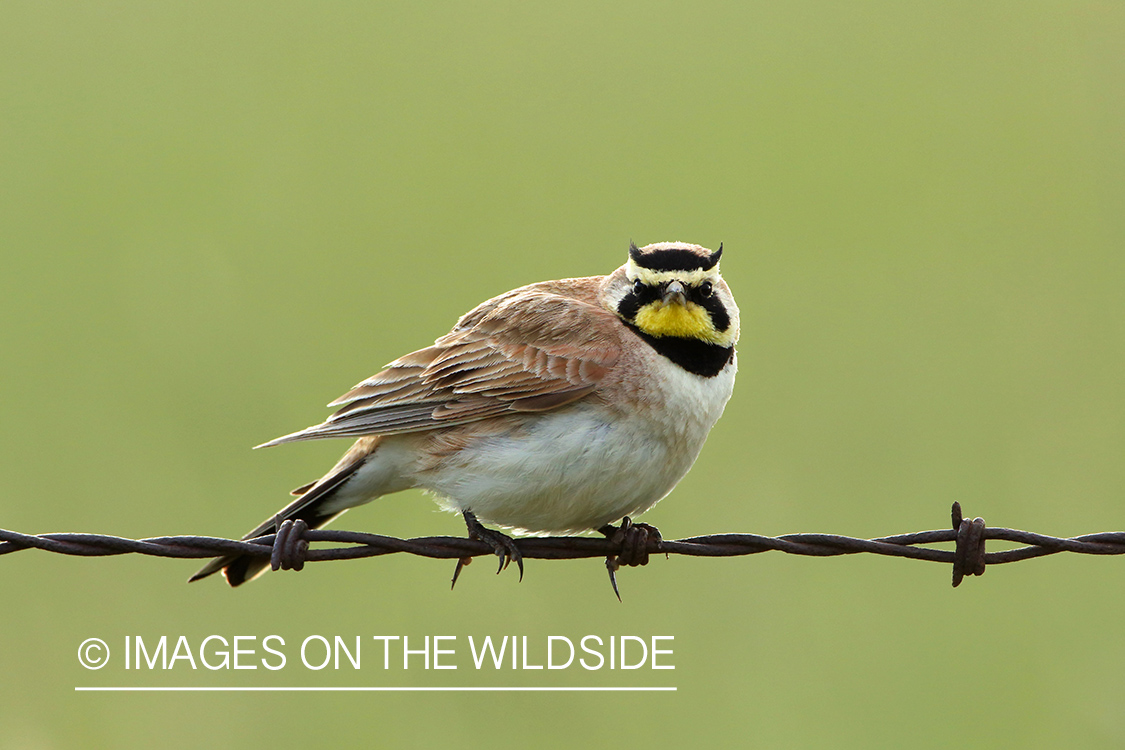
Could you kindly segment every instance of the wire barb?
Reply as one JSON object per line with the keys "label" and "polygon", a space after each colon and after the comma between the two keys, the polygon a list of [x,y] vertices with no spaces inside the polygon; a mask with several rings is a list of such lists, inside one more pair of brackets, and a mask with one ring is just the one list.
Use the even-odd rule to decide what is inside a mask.
{"label": "wire barb", "polygon": [[[584,537],[531,537],[512,540],[522,559],[575,559],[600,557],[621,564],[643,564],[653,552],[701,557],[733,557],[775,551],[800,555],[825,557],[864,553],[932,561],[953,565],[953,585],[958,586],[966,575],[983,575],[985,567],[1065,552],[1100,555],[1125,555],[1125,532],[1103,532],[1071,538],[1059,538],[1013,529],[987,526],[982,518],[964,519],[959,504],[953,504],[952,528],[868,539],[822,534],[792,534],[770,537],[747,534],[719,534],[663,541],[656,532],[626,540]],[[362,558],[402,552],[430,558],[463,560],[497,553],[492,543],[464,537],[427,537],[404,539],[350,531],[310,529],[301,521],[284,521],[274,533],[245,541],[199,536],[170,536],[137,540],[96,534],[60,533],[29,535],[0,529],[0,556],[32,548],[62,554],[81,556],[108,556],[132,553],[171,558],[201,558],[237,554],[269,558],[273,569],[301,570],[305,562]],[[985,540],[1000,540],[1027,545],[997,552],[985,552]],[[956,543],[954,551],[926,546],[937,543]],[[314,542],[348,545],[317,549],[308,548]]]}
{"label": "wire barb", "polygon": [[953,588],[958,587],[966,575],[982,576],[986,567],[986,526],[983,518],[977,517],[971,521],[963,518],[960,503],[954,502],[952,508],[952,526],[957,535],[952,580]]}
{"label": "wire barb", "polygon": [[303,519],[287,519],[283,521],[279,517],[276,522],[277,531],[275,535],[271,550],[271,567],[272,571],[285,570],[293,570],[300,571],[304,567],[306,555],[309,549],[309,543],[303,536],[308,530],[308,524]]}

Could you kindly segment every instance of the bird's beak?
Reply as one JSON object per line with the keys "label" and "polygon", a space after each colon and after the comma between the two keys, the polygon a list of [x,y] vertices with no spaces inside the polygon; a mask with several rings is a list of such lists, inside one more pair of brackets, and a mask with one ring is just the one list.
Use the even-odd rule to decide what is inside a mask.
{"label": "bird's beak", "polygon": [[681,281],[673,280],[667,284],[664,288],[662,299],[665,305],[670,304],[674,302],[681,305],[686,304],[687,299],[686,290]]}

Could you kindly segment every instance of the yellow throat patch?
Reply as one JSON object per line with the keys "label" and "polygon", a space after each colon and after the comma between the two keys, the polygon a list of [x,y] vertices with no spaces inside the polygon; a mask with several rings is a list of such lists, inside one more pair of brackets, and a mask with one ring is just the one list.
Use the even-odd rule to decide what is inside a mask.
{"label": "yellow throat patch", "polygon": [[657,337],[695,338],[706,342],[725,346],[730,345],[729,337],[716,330],[709,314],[704,308],[692,302],[665,304],[659,300],[643,306],[635,315],[634,324],[644,333]]}

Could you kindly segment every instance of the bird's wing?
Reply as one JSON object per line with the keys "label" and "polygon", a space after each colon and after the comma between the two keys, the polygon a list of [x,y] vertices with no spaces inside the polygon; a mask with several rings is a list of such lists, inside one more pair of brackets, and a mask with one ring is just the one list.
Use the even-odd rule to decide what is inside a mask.
{"label": "bird's wing", "polygon": [[592,392],[617,362],[620,352],[620,324],[611,312],[593,304],[547,291],[526,288],[492,299],[465,315],[451,332],[436,341],[435,345],[403,356],[329,405],[342,407],[323,423],[269,442],[265,446],[310,439],[416,432],[475,421],[506,413],[546,411],[575,401]]}

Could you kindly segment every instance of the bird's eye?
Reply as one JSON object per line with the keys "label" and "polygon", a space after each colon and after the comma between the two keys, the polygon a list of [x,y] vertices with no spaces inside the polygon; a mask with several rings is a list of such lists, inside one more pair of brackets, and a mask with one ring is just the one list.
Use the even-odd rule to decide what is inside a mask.
{"label": "bird's eye", "polygon": [[633,288],[633,293],[637,295],[641,295],[643,293],[645,286],[642,281],[638,280],[634,281]]}
{"label": "bird's eye", "polygon": [[700,285],[699,290],[700,294],[704,297],[710,297],[713,290],[713,286],[711,282],[705,281]]}

